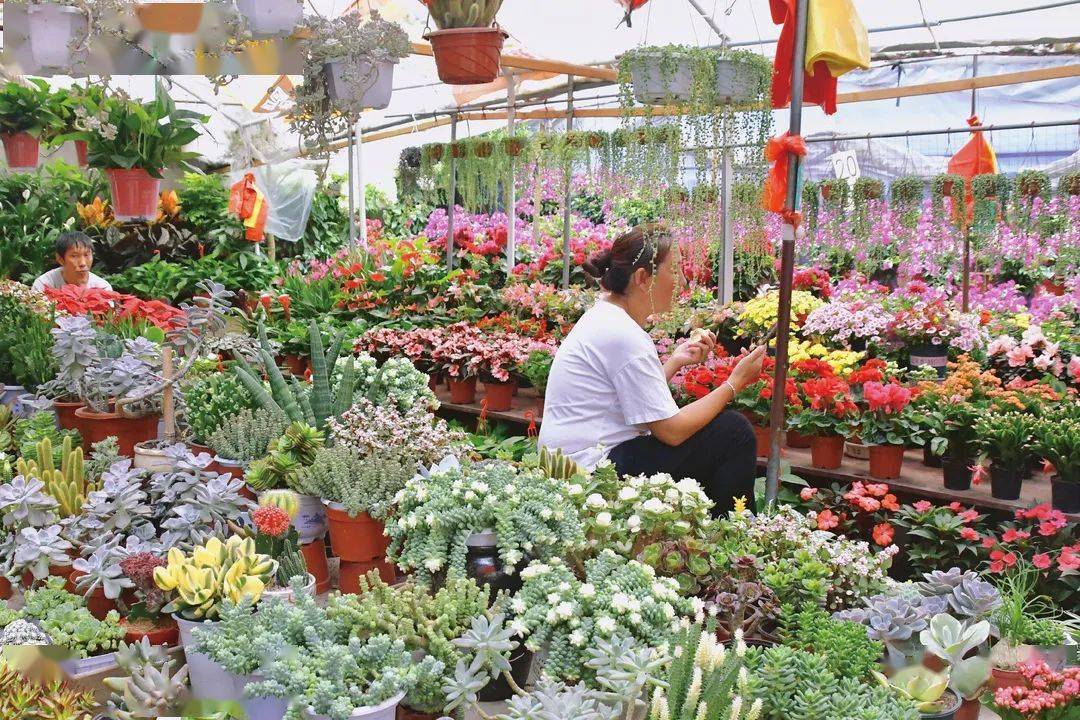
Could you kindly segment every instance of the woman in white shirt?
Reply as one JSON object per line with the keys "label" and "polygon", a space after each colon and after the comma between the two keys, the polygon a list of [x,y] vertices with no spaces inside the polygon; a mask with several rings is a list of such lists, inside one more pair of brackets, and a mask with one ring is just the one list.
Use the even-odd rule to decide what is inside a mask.
{"label": "woman in white shirt", "polygon": [[539,445],[560,450],[588,470],[607,457],[621,474],[669,473],[676,478],[696,478],[721,513],[731,509],[734,498],[745,497],[752,507],[756,462],[756,445],[752,425],[741,415],[725,408],[740,390],[758,378],[766,348],[757,347],[736,366],[728,381],[707,395],[680,409],[674,401],[667,381],[681,368],[704,360],[716,345],[712,333],[681,343],[664,365],[660,361],[653,341],[644,328],[649,317],[670,310],[675,287],[671,236],[659,225],[638,226],[617,239],[609,250],[592,257],[583,268],[599,280],[606,293],[577,323],[558,349],[549,375]]}

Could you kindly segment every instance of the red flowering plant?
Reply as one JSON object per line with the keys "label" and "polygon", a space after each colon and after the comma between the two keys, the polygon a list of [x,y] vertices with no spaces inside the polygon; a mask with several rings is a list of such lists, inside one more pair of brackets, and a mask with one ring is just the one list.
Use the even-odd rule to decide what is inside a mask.
{"label": "red flowering plant", "polygon": [[820,298],[827,299],[832,296],[831,279],[828,271],[816,266],[796,269],[793,276],[793,289],[808,291]]}
{"label": "red flowering plant", "polygon": [[300,543],[298,531],[292,524],[293,514],[274,504],[277,498],[281,498],[283,506],[296,508],[296,500],[285,495],[296,496],[292,491],[271,491],[272,495],[262,500],[264,504],[251,511],[250,516],[254,530],[255,549],[257,553],[273,558],[279,564],[275,582],[280,587],[287,587],[293,578],[297,576],[308,578],[305,560],[300,551]]}
{"label": "red flowering plant", "polygon": [[1018,669],[1026,681],[1025,685],[1001,688],[994,692],[991,706],[1003,720],[1076,720],[1080,715],[1080,667],[1067,667],[1060,671],[1054,671],[1042,661],[1019,664]]}
{"label": "red flowering plant", "polygon": [[721,386],[729,377],[739,359],[738,357],[718,357],[712,356],[703,363],[693,366],[687,366],[681,369],[670,379],[676,401],[680,405],[688,404],[707,395],[715,389]]}
{"label": "red flowering plant", "polygon": [[161,331],[168,331],[177,327],[183,312],[179,309],[157,300],[143,300],[137,297],[99,288],[91,288],[73,285],[67,285],[59,289],[45,288],[45,294],[55,305],[59,312],[77,316],[89,315],[95,324],[123,337],[141,336],[164,339],[163,333],[148,330],[155,327]]}
{"label": "red flowering plant", "polygon": [[903,559],[913,575],[918,575],[945,567],[958,566],[964,571],[976,569],[983,564],[983,552],[981,542],[986,530],[986,516],[973,508],[965,508],[958,501],[946,506],[935,505],[924,499],[911,504],[903,506],[893,519],[894,525],[901,531]]}
{"label": "red flowering plant", "polygon": [[846,436],[852,433],[853,421],[857,418],[858,408],[851,397],[849,385],[839,377],[818,377],[807,380],[799,385],[803,408],[789,417],[788,427],[806,436]]}
{"label": "red flowering plant", "polygon": [[1033,566],[1038,572],[1036,591],[1065,607],[1076,606],[1080,599],[1080,524],[1071,520],[1063,513],[1044,503],[1029,509],[1016,510],[1013,521],[1001,524],[998,534],[988,533],[981,538],[980,549],[991,573],[1002,574],[1022,563]]}
{"label": "red flowering plant", "polygon": [[909,407],[913,396],[912,390],[897,383],[866,382],[863,387],[863,393],[866,409],[860,420],[860,437],[865,445],[921,445],[923,429],[914,411]]}
{"label": "red flowering plant", "polygon": [[[761,427],[767,426],[773,397],[775,360],[766,356],[763,363],[762,370],[757,381],[748,385],[739,393],[735,397],[733,405],[744,412],[753,423]],[[788,377],[785,384],[785,400],[790,412],[801,408],[801,401],[797,385],[793,377]]]}
{"label": "red flowering plant", "polygon": [[864,540],[877,549],[890,548],[890,552],[896,552],[893,548],[895,531],[891,519],[900,508],[897,498],[886,483],[867,483],[856,481],[846,488],[838,483],[826,488],[805,487],[801,489],[794,504],[805,512],[812,513],[816,520],[818,529],[855,539]]}

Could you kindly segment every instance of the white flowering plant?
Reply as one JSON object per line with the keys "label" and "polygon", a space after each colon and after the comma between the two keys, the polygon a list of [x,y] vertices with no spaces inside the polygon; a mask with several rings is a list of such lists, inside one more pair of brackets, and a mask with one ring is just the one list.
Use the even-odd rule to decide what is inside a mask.
{"label": "white flowering plant", "polygon": [[664,648],[678,628],[680,618],[695,615],[694,603],[680,594],[678,584],[674,579],[657,577],[653,569],[635,560],[630,560],[606,548],[596,557],[585,562],[584,580],[579,579],[563,560],[534,561],[522,571],[523,586],[510,604],[516,616],[511,626],[524,637],[526,647],[534,651],[547,647],[547,655],[543,668],[546,675],[558,680],[594,684],[597,677],[588,662],[588,648],[614,637],[628,638],[641,647]]}
{"label": "white flowering plant", "polygon": [[349,448],[364,457],[381,452],[391,452],[412,462],[426,466],[436,463],[465,441],[464,433],[450,429],[445,420],[435,417],[424,407],[416,405],[400,410],[396,403],[376,404],[366,398],[361,398],[337,419],[329,419],[330,435],[335,445]]}
{"label": "white flowering plant", "polygon": [[496,533],[499,556],[507,572],[512,573],[526,559],[544,560],[569,553],[583,545],[584,537],[578,512],[562,481],[550,478],[540,471],[519,468],[503,461],[488,461],[434,472],[429,477],[415,476],[393,499],[398,510],[386,522],[386,533],[391,539],[387,556],[406,572],[414,572],[420,584],[430,584],[436,574],[451,577],[464,576],[468,535],[490,529]]}
{"label": "white flowering plant", "polygon": [[712,522],[711,511],[713,504],[695,479],[688,478],[676,481],[667,473],[620,477],[610,460],[600,463],[589,478],[574,477],[566,489],[579,506],[589,550],[594,553],[601,548],[610,548],[627,557],[636,558],[649,546],[659,542],[700,535]]}
{"label": "white flowering plant", "polygon": [[[427,374],[418,370],[407,357],[391,357],[380,367],[376,359],[366,353],[360,353],[354,360],[354,377],[356,399],[365,398],[377,406],[395,404],[399,411],[404,412],[417,405],[430,411],[438,410],[439,402],[429,387]],[[349,358],[338,358],[336,372],[342,372]]]}

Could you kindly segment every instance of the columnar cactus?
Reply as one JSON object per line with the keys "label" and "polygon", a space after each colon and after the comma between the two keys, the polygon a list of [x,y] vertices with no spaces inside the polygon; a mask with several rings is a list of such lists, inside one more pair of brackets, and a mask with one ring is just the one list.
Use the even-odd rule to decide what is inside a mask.
{"label": "columnar cactus", "polygon": [[26,477],[34,477],[42,482],[47,493],[57,500],[61,517],[72,517],[80,513],[88,492],[98,489],[94,484],[87,482],[84,465],[84,456],[82,446],[72,448],[72,440],[70,436],[65,436],[61,450],[61,467],[57,469],[53,461],[53,446],[50,437],[43,438],[37,445],[37,461],[20,458],[16,466],[18,473]]}
{"label": "columnar cactus", "polygon": [[485,28],[491,26],[497,13],[501,7],[502,0],[431,0],[427,2],[432,18],[440,29],[472,27],[481,27]]}

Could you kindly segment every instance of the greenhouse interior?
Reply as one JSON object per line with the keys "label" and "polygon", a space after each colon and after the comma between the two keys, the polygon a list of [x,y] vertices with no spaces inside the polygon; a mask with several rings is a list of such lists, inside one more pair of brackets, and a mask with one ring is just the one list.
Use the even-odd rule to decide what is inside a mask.
{"label": "greenhouse interior", "polygon": [[1080,69],[1079,0],[543,0],[24,0],[0,4],[0,392],[0,720],[1080,720]]}

